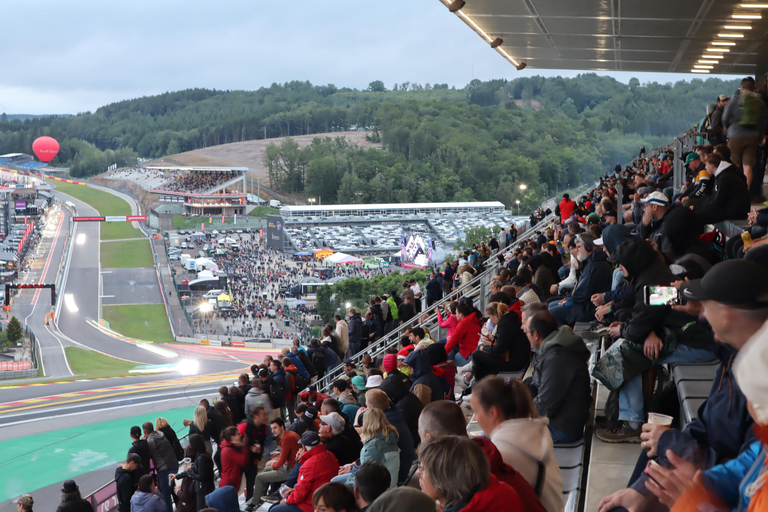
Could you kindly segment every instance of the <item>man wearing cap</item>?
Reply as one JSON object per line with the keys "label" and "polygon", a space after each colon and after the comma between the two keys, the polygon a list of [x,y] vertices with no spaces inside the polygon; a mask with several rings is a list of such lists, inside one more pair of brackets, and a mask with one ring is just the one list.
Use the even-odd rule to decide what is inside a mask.
{"label": "man wearing cap", "polygon": [[754,441],[753,422],[747,408],[746,400],[735,379],[733,364],[736,355],[768,319],[768,270],[753,262],[744,260],[729,260],[716,265],[701,279],[692,281],[681,290],[689,304],[673,307],[694,314],[701,313],[709,323],[717,340],[724,345],[717,345],[717,355],[721,362],[716,374],[708,399],[700,408],[696,418],[681,431],[658,425],[643,424],[641,437],[643,452],[638,460],[630,486],[603,498],[597,512],[607,512],[617,507],[638,510],[656,502],[656,498],[648,494],[645,484],[648,478],[643,472],[650,457],[658,455],[657,462],[665,467],[670,466],[665,454],[670,449],[685,460],[696,460],[705,469],[734,458]]}
{"label": "man wearing cap", "polygon": [[323,444],[317,432],[307,431],[301,437],[300,443],[302,447],[299,451],[299,462],[301,466],[296,487],[289,492],[286,498],[282,500],[278,506],[272,508],[271,512],[311,512],[315,509],[312,504],[312,496],[319,487],[331,481],[332,478],[338,474],[339,464],[335,456]]}
{"label": "man wearing cap", "polygon": [[332,412],[328,414],[320,416],[321,425],[318,431],[321,441],[324,443],[327,450],[334,454],[337,459],[339,464],[343,465],[354,462],[359,456],[359,450],[355,451],[355,445],[344,434],[346,420],[337,412]]}
{"label": "man wearing cap", "polygon": [[307,431],[315,431],[315,421],[318,417],[318,411],[313,407],[308,407],[303,413],[288,429],[289,431],[294,432],[300,436]]}
{"label": "man wearing cap", "polygon": [[116,469],[115,473],[116,493],[118,501],[118,512],[130,512],[131,508],[131,499],[136,489],[136,485],[133,479],[133,473],[139,473],[142,468],[141,458],[135,453],[128,453],[127,457],[125,462],[120,464]]}
{"label": "man wearing cap", "polygon": [[359,375],[351,379],[351,384],[356,392],[357,396],[357,400],[356,403],[361,407],[366,407],[365,398],[365,393],[367,389],[366,384],[366,380],[364,376]]}
{"label": "man wearing cap", "polygon": [[722,122],[722,115],[728,101],[728,97],[724,94],[720,94],[717,98],[715,107],[710,117],[710,128],[709,143],[714,146],[726,142],[726,130]]}
{"label": "man wearing cap", "polygon": [[130,437],[132,440],[132,446],[128,449],[128,454],[134,453],[139,455],[141,464],[140,463],[141,468],[134,472],[133,479],[135,485],[138,485],[139,478],[145,474],[149,474],[150,452],[149,446],[147,440],[142,438],[142,429],[138,426],[132,426],[130,430]]}
{"label": "man wearing cap", "polygon": [[666,195],[659,191],[651,193],[646,199],[640,201],[645,205],[639,233],[641,238],[649,240],[665,257],[670,262],[674,261],[691,251],[692,247],[696,244],[703,230],[703,226],[693,212],[687,208],[677,204],[670,206]]}

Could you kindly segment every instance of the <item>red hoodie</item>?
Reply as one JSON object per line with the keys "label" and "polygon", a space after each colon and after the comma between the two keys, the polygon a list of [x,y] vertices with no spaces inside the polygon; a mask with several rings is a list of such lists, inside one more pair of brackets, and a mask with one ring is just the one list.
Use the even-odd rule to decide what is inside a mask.
{"label": "red hoodie", "polygon": [[503,462],[502,456],[498,449],[489,438],[479,436],[472,439],[481,447],[489,461],[491,472],[498,480],[507,484],[513,488],[522,502],[526,512],[546,512],[534,490],[524,477],[511,466]]}
{"label": "red hoodie", "polygon": [[241,468],[249,464],[250,460],[249,452],[243,447],[239,447],[223,439],[221,446],[221,478],[219,487],[223,487],[229,485],[233,486],[236,490],[240,490],[241,480]]}
{"label": "red hoodie", "polygon": [[501,482],[491,473],[489,486],[486,489],[475,494],[467,505],[458,512],[524,512],[523,504],[514,489],[505,483]]}
{"label": "red hoodie", "polygon": [[286,503],[296,505],[304,512],[313,512],[312,498],[316,490],[321,486],[329,482],[338,474],[339,466],[337,458],[321,444],[306,452],[300,459],[301,466],[296,486],[293,491],[286,499]]}
{"label": "red hoodie", "polygon": [[292,364],[287,366],[283,366],[285,373],[286,384],[288,389],[284,390],[285,396],[286,401],[293,399],[295,396],[294,394],[296,385],[295,384],[295,375],[299,372],[296,366]]}
{"label": "red hoodie", "polygon": [[477,315],[473,312],[461,319],[457,325],[452,335],[448,340],[445,347],[446,353],[450,354],[453,349],[457,346],[462,357],[469,358],[473,351],[477,349],[481,328]]}

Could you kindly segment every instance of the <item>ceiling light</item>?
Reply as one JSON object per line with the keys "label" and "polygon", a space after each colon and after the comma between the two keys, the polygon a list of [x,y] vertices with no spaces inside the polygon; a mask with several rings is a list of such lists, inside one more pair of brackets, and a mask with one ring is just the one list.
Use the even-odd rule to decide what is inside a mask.
{"label": "ceiling light", "polygon": [[695,69],[691,69],[691,72],[694,73],[709,73],[709,70]]}
{"label": "ceiling light", "polygon": [[454,0],[448,7],[449,11],[454,13],[460,10],[464,7],[466,3],[465,0]]}
{"label": "ceiling light", "polygon": [[725,25],[724,28],[728,30],[751,30],[752,28],[751,26],[747,25]]}
{"label": "ceiling light", "polygon": [[719,52],[717,53],[726,52],[730,52],[730,49],[728,48],[707,48],[706,51],[709,52]]}
{"label": "ceiling light", "polygon": [[740,7],[745,8],[751,8],[764,9],[768,8],[768,4],[764,4],[754,3],[756,4],[748,3],[744,3],[740,4]]}
{"label": "ceiling light", "polygon": [[718,64],[720,63],[716,60],[699,59],[698,62],[698,63],[703,64]]}
{"label": "ceiling light", "polygon": [[734,13],[733,15],[732,13],[732,18],[737,19],[762,19],[762,18],[761,14]]}
{"label": "ceiling light", "polygon": [[497,38],[493,40],[490,44],[491,48],[495,48],[494,49],[500,46],[503,42],[503,40],[502,39],[497,37]]}
{"label": "ceiling light", "polygon": [[744,34],[734,33],[721,33],[717,34],[718,37],[727,38],[734,38],[732,39],[739,38],[744,38]]}
{"label": "ceiling light", "polygon": [[715,66],[709,65],[704,65],[698,64],[693,66],[696,69],[713,69],[714,67]]}
{"label": "ceiling light", "polygon": [[727,41],[713,41],[711,44],[714,46],[735,46],[736,44],[735,42]]}

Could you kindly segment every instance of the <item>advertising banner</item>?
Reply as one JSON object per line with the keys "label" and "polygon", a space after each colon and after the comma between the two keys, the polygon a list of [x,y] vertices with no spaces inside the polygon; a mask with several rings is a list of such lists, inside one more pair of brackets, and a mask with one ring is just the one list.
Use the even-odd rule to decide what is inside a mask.
{"label": "advertising banner", "polygon": [[282,251],[283,247],[283,233],[284,223],[282,217],[278,215],[267,215],[267,248]]}

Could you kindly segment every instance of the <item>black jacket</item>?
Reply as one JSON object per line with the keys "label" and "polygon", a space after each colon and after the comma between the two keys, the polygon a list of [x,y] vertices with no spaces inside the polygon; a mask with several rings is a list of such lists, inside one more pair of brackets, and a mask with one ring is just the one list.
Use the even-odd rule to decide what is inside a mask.
{"label": "black jacket", "polygon": [[298,357],[311,377],[317,377],[318,373],[312,362],[308,356],[303,352],[300,349],[297,353]]}
{"label": "black jacket", "polygon": [[232,414],[233,424],[237,425],[238,424],[245,419],[244,414],[243,405],[238,398],[232,395],[227,394],[221,398],[228,406]]}
{"label": "black jacket", "polygon": [[591,301],[592,294],[607,292],[611,290],[613,270],[611,264],[607,260],[606,254],[601,250],[595,250],[583,263],[583,268],[577,284],[569,300],[573,305],[571,312],[571,317],[568,322],[576,322],[580,318],[593,318],[596,307]]}
{"label": "black jacket", "polygon": [[127,471],[121,467],[117,467],[115,473],[116,493],[118,501],[118,512],[130,512],[130,501],[136,489],[136,485],[132,476],[131,472]]}
{"label": "black jacket", "polygon": [[353,462],[359,458],[360,454],[360,450],[355,450],[355,444],[350,442],[350,440],[342,433],[332,437],[324,442],[326,449],[332,453],[337,458],[339,465],[344,465]]}
{"label": "black jacket", "polygon": [[747,218],[751,205],[749,191],[743,173],[735,166],[731,165],[712,178],[714,181],[713,192],[709,200],[698,207],[694,211],[702,223],[707,224],[715,223],[727,220],[739,220]]}
{"label": "black jacket", "polygon": [[633,286],[635,296],[627,298],[632,302],[631,318],[621,326],[621,336],[632,343],[643,345],[649,334],[654,331],[660,338],[665,339],[664,328],[668,329],[675,334],[677,342],[696,348],[710,349],[713,344],[712,334],[693,315],[674,310],[668,306],[646,306],[644,296],[646,286],[657,285],[668,286],[675,278],[660,256],[646,240],[634,238],[624,242],[616,249],[613,259],[618,263],[622,264],[629,274],[629,279]]}
{"label": "black jacket", "polygon": [[667,211],[662,218],[654,221],[648,226],[641,226],[640,231],[641,237],[657,243],[662,253],[668,261],[673,262],[691,251],[693,247],[699,244],[699,238],[703,231],[703,225],[695,213],[681,204],[674,204]]}
{"label": "black jacket", "polygon": [[509,354],[510,367],[514,370],[520,370],[527,367],[530,361],[530,344],[522,328],[522,324],[517,312],[510,310],[500,318],[499,323],[497,327],[495,343],[490,346],[484,346],[482,351],[490,353],[500,358],[505,359],[506,354]]}
{"label": "black jacket", "polygon": [[198,455],[188,471],[178,474],[177,478],[190,477],[196,481],[195,489],[198,495],[198,503],[200,503],[199,496],[204,496],[209,494],[215,490],[214,475],[214,464],[211,456],[206,453],[198,454]]}
{"label": "black jacket", "polygon": [[59,504],[57,508],[57,512],[93,512],[93,508],[89,501],[83,500],[78,502],[71,500],[63,503]]}
{"label": "black jacket", "polygon": [[570,327],[562,326],[544,340],[534,368],[533,376],[525,382],[534,397],[533,401],[539,414],[548,417],[553,428],[573,437],[581,437],[588,419],[592,400],[588,364],[590,353],[582,339],[574,334]]}
{"label": "black jacket", "polygon": [[129,448],[128,453],[136,453],[141,458],[142,469],[133,472],[134,483],[137,484],[141,475],[149,474],[150,468],[150,451],[148,443],[144,438],[137,441],[133,441],[131,448]]}

